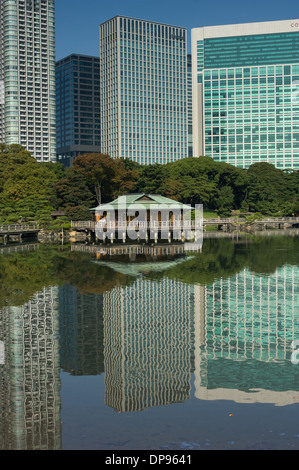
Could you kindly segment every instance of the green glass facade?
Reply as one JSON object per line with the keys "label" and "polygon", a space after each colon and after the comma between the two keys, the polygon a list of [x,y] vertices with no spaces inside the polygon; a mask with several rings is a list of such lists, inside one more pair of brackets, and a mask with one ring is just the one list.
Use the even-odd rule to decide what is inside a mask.
{"label": "green glass facade", "polygon": [[196,42],[197,84],[202,84],[202,116],[203,148],[204,154],[216,160],[230,163],[236,166],[246,168],[255,162],[266,161],[281,169],[299,169],[299,100],[296,91],[299,87],[299,30],[288,33],[247,35],[241,36],[208,38]]}

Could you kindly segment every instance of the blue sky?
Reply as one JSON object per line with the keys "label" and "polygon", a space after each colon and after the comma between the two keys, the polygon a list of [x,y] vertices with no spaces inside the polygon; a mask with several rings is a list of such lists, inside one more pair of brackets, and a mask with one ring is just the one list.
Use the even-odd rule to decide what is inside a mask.
{"label": "blue sky", "polygon": [[99,24],[117,15],[122,15],[186,27],[189,33],[188,37],[190,46],[190,34],[191,28],[204,26],[259,21],[269,21],[299,18],[298,0],[250,0],[244,1],[238,0],[112,0],[56,0],[56,56],[58,60],[72,53],[92,55],[99,56]]}

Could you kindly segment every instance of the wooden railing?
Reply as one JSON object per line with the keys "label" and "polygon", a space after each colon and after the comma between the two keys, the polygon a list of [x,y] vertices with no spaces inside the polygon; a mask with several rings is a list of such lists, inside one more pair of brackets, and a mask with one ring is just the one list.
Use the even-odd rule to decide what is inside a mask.
{"label": "wooden railing", "polygon": [[[184,220],[186,221],[175,223],[175,222],[155,221],[153,222],[133,221],[125,223],[109,221],[105,224],[105,228],[111,228],[119,230],[137,227],[141,229],[157,229],[161,230],[169,228],[170,229],[177,229],[181,228],[186,229],[192,229],[207,225],[213,225],[236,224],[247,223],[245,218],[232,217],[234,218],[205,218],[195,224],[195,221]],[[268,224],[299,224],[299,217],[274,217],[272,218],[266,218],[254,220],[254,223],[263,224],[267,225]],[[102,227],[94,221],[73,221],[71,224],[72,229],[91,230]]]}
{"label": "wooden railing", "polygon": [[255,221],[255,223],[266,223],[264,224],[273,223],[285,223],[298,224],[299,222],[299,217],[275,217],[271,218],[265,218],[258,220]]}
{"label": "wooden railing", "polygon": [[[176,223],[161,221],[150,222],[136,221],[132,220],[131,222],[123,223],[115,221],[116,222],[110,221],[105,222],[102,226],[104,228],[119,230],[126,230],[131,228],[148,229],[166,230],[169,229],[173,230],[174,229],[193,229],[200,226],[193,221],[185,221],[181,223]],[[74,229],[90,230],[101,229],[101,224],[99,223],[88,221],[80,221],[76,222],[72,222],[71,227]]]}
{"label": "wooden railing", "polygon": [[[193,229],[207,223],[210,224],[220,224],[229,223],[232,221],[229,219],[220,219],[217,218],[213,219],[204,219],[198,222],[187,220],[180,222],[153,221],[151,222],[136,221],[132,220],[131,222],[124,223],[116,221],[108,221],[104,226],[108,228],[122,229],[126,229],[131,226],[131,227],[138,226],[139,228],[156,229],[165,229],[169,228],[171,229],[180,228]],[[86,229],[95,230],[96,227],[100,228],[100,224],[93,221],[73,221],[70,226],[74,229]]]}
{"label": "wooden railing", "polygon": [[38,224],[9,224],[5,225],[0,225],[0,235],[3,234],[16,234],[32,232],[37,232],[41,229],[40,228]]}

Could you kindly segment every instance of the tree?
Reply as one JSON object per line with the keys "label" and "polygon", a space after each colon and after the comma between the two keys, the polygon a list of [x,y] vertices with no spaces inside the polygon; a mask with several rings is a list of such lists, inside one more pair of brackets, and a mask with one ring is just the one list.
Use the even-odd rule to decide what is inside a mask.
{"label": "tree", "polygon": [[100,205],[104,199],[107,201],[112,197],[114,186],[114,180],[116,172],[116,166],[114,160],[107,155],[103,154],[85,154],[77,157],[74,161],[73,165],[76,170],[81,173],[86,180],[92,187],[98,204]]}
{"label": "tree", "polygon": [[89,207],[82,205],[77,205],[79,206],[70,207],[72,206],[67,207],[66,212],[66,214],[69,220],[78,221],[87,221],[92,219],[92,215],[90,210]]}
{"label": "tree", "polygon": [[55,185],[61,173],[61,166],[54,164],[41,164],[19,145],[11,145],[9,146],[1,144],[0,147],[0,216],[1,222],[18,221],[40,221],[40,215],[44,221],[45,214],[48,219],[55,207],[56,202]]}
{"label": "tree", "polygon": [[55,187],[57,202],[57,209],[67,209],[71,207],[86,207],[90,208],[96,204],[96,200],[94,195],[90,189],[88,185],[86,180],[81,172],[72,167],[67,169],[63,178],[57,181]]}
{"label": "tree", "polygon": [[36,162],[36,160],[22,147],[18,145],[10,145],[0,144],[0,192],[1,192],[6,181],[9,179],[16,169],[23,165]]}
{"label": "tree", "polygon": [[166,165],[166,170],[169,174],[169,178],[165,183],[164,190],[168,191],[168,181],[177,181],[177,191],[176,198],[182,202],[193,205],[198,204],[202,204],[208,208],[213,208],[215,198],[217,194],[217,167],[212,159],[208,157],[202,157],[198,158],[186,158]]}
{"label": "tree", "polygon": [[89,185],[99,205],[103,202],[108,202],[112,199],[122,194],[134,191],[137,185],[139,174],[139,170],[136,165],[122,159],[113,159],[107,155],[101,154],[86,154],[76,158],[74,162],[74,169],[80,173]]}
{"label": "tree", "polygon": [[219,215],[228,216],[231,212],[234,206],[234,195],[233,190],[231,186],[224,186],[219,189],[218,194],[218,201],[217,199],[218,209]]}
{"label": "tree", "polygon": [[49,198],[54,197],[54,184],[56,180],[55,174],[47,169],[39,165],[36,161],[31,161],[33,162],[26,163],[21,166],[15,168],[3,185],[2,198],[4,199],[12,199],[18,201],[32,194],[45,195],[49,197]]}
{"label": "tree", "polygon": [[41,166],[46,168],[53,172],[56,175],[57,179],[61,179],[64,178],[66,170],[67,170],[62,163],[56,162],[43,162],[39,164],[41,165]]}
{"label": "tree", "polygon": [[114,160],[114,169],[115,173],[112,182],[113,188],[112,192],[113,198],[115,198],[123,194],[131,193],[136,190],[139,177],[140,173],[140,166],[134,163],[127,160],[119,159]]}
{"label": "tree", "polygon": [[166,166],[156,163],[152,165],[146,165],[141,168],[137,188],[138,192],[146,193],[151,194],[162,194],[164,191],[164,183],[167,176],[167,171]]}
{"label": "tree", "polygon": [[247,188],[248,194],[247,201],[249,206],[249,210],[252,210],[267,214],[275,213],[281,209],[286,201],[291,197],[291,192],[288,187],[286,175],[283,171],[278,169],[273,165],[266,162],[260,162],[250,166],[247,172],[248,178],[248,183]]}

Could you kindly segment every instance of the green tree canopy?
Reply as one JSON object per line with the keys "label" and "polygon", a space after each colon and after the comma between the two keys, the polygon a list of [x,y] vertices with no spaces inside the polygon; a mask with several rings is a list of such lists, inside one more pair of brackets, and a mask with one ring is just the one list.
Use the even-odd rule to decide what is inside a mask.
{"label": "green tree canopy", "polygon": [[160,194],[190,205],[203,204],[205,211],[216,211],[220,215],[229,215],[233,209],[248,212],[257,212],[263,215],[289,215],[298,214],[299,196],[299,171],[281,170],[266,162],[255,163],[247,169],[238,168],[228,163],[217,162],[210,157],[186,158],[166,164],[141,165],[129,159],[115,159],[101,153],[85,154],[76,158],[72,168],[66,168],[60,163],[40,163],[19,145],[8,145],[0,144],[0,223],[23,221],[37,221],[49,225],[51,221],[51,212],[56,209],[64,209],[69,220],[79,220],[90,216],[90,209],[100,203],[109,202],[122,194],[139,192]]}
{"label": "green tree canopy", "polygon": [[55,185],[61,174],[61,167],[58,173],[58,166],[45,165],[41,164],[19,145],[9,145],[0,145],[0,219],[2,223],[9,222],[14,222],[31,220],[38,221],[41,211],[44,219],[46,213],[47,220],[50,220],[50,215],[56,205],[56,200]]}

